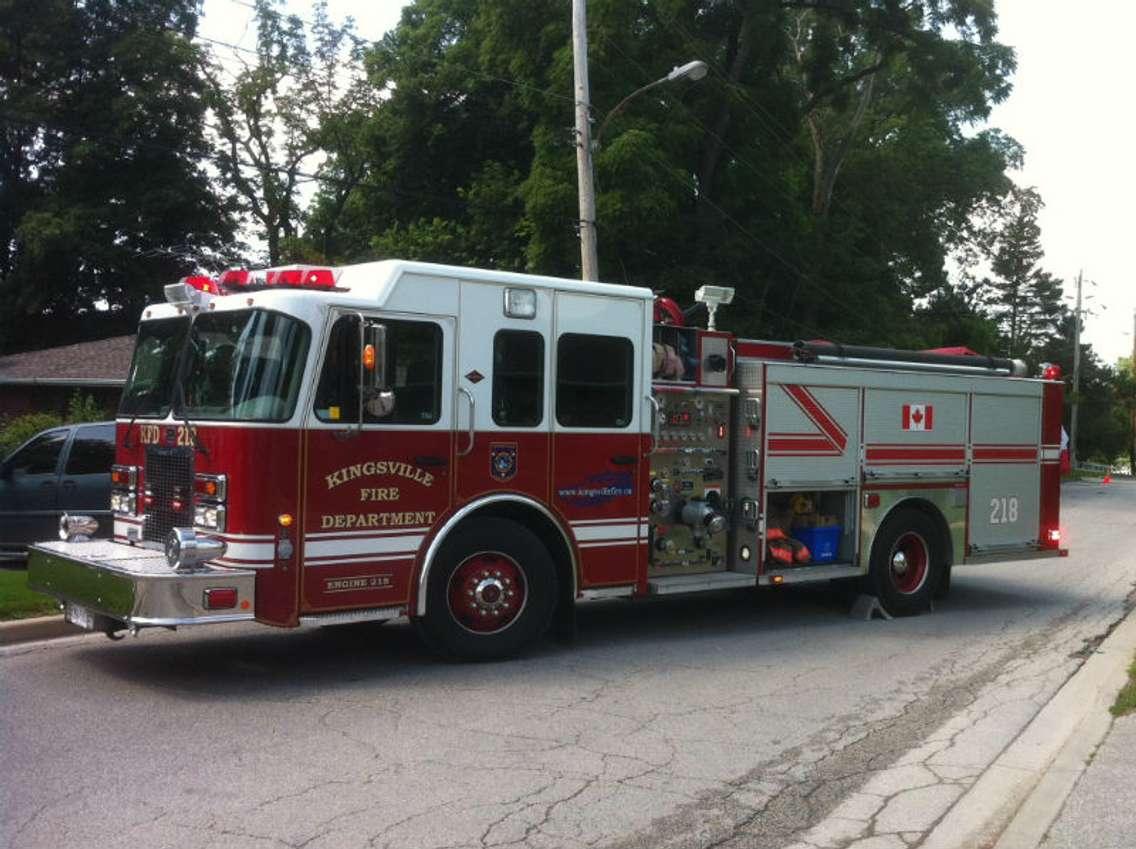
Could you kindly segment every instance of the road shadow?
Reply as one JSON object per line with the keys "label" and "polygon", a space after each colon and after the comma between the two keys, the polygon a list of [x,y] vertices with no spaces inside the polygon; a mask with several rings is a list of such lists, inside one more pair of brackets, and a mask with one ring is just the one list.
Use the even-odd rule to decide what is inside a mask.
{"label": "road shadow", "polygon": [[609,601],[579,606],[577,637],[571,645],[548,639],[517,660],[464,665],[439,659],[422,645],[406,622],[298,629],[290,631],[244,626],[213,626],[206,630],[185,629],[177,634],[147,632],[117,644],[92,642],[76,650],[77,659],[130,687],[156,688],[206,700],[255,698],[290,699],[329,689],[349,690],[363,687],[484,686],[487,674],[502,682],[561,676],[594,666],[636,666],[673,656],[712,670],[717,665],[768,654],[774,663],[778,649],[808,639],[813,642],[891,636],[897,628],[913,633],[932,628],[940,636],[951,637],[951,614],[958,614],[959,638],[974,638],[976,628],[998,629],[1006,611],[1077,605],[1075,587],[1048,588],[1003,578],[958,576],[949,599],[938,604],[934,614],[887,623],[854,621],[847,616],[851,598],[848,588],[826,585],[758,591],[729,591],[643,601]]}

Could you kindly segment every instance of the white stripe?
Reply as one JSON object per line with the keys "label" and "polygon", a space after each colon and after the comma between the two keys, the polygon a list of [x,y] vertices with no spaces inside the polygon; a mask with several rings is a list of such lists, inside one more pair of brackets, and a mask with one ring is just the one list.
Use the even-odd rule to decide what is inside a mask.
{"label": "white stripe", "polygon": [[228,542],[225,557],[242,560],[271,561],[275,556],[275,548],[273,543],[260,543]]}
{"label": "white stripe", "polygon": [[1042,460],[1060,460],[1060,448],[1052,448],[1046,447],[1042,449]]}
{"label": "white stripe", "polygon": [[604,519],[582,520],[570,521],[570,525],[574,527],[578,526],[620,523],[631,523],[637,521],[637,517],[631,517]]}
{"label": "white stripe", "polygon": [[326,540],[305,543],[305,557],[329,555],[351,555],[393,553],[415,553],[424,539],[423,535],[362,539]]}
{"label": "white stripe", "polygon": [[622,539],[636,536],[638,529],[638,524],[626,524],[582,527],[573,529],[577,541],[611,539]]}
{"label": "white stripe", "polygon": [[218,535],[227,540],[233,540],[251,542],[262,542],[266,541],[271,542],[276,538],[272,534],[266,535],[252,535],[224,533]]}
{"label": "white stripe", "polygon": [[413,554],[402,554],[400,555],[372,556],[367,557],[339,558],[331,560],[315,561],[305,561],[305,568],[316,568],[326,566],[331,566],[361,563],[383,562],[388,561],[404,561],[412,558]]}
{"label": "white stripe", "polygon": [[615,547],[621,547],[635,545],[641,543],[646,544],[646,540],[629,539],[627,540],[619,540],[577,544],[579,548],[583,549],[592,548]]}
{"label": "white stripe", "polygon": [[239,561],[233,560],[227,557],[223,557],[209,562],[214,562],[231,566],[231,568],[239,569],[243,567],[254,568],[262,566],[274,566],[275,560],[263,560]]}
{"label": "white stripe", "polygon": [[305,540],[311,540],[330,537],[374,537],[413,533],[425,533],[430,529],[427,527],[409,527],[387,530],[375,530],[351,531],[345,530],[309,533],[305,535]]}

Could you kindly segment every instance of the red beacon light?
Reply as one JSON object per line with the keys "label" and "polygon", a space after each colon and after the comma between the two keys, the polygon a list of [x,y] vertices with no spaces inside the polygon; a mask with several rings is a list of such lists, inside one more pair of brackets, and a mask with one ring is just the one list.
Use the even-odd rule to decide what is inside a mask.
{"label": "red beacon light", "polygon": [[1042,379],[1047,380],[1055,381],[1062,379],[1062,371],[1060,365],[1053,363],[1042,363]]}
{"label": "red beacon light", "polygon": [[229,268],[220,275],[219,281],[220,287],[231,288],[241,288],[249,285],[251,276],[249,270],[241,268]]}
{"label": "red beacon light", "polygon": [[267,285],[290,286],[306,288],[318,288],[327,289],[336,287],[332,268],[305,266],[291,266],[286,268],[271,269],[266,272],[265,281]]}
{"label": "red beacon light", "polygon": [[208,294],[219,295],[219,289],[216,281],[207,276],[201,275],[193,275],[182,278],[180,282],[186,286]]}

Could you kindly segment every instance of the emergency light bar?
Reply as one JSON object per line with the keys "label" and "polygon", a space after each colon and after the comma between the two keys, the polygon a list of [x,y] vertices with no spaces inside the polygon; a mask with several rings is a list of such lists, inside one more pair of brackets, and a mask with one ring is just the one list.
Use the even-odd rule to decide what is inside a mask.
{"label": "emergency light bar", "polygon": [[332,269],[298,265],[283,268],[269,269],[265,272],[265,281],[267,285],[294,286],[309,288],[335,288],[335,281]]}
{"label": "emergency light bar", "polygon": [[165,286],[164,291],[167,301],[172,304],[183,305],[200,303],[202,294],[217,295],[221,293],[216,281],[205,275],[191,275],[183,278],[176,283]]}

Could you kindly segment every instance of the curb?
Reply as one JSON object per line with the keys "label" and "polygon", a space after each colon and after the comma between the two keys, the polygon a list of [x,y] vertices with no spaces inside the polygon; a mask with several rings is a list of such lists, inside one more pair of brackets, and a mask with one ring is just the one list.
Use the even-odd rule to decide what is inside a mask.
{"label": "curb", "polygon": [[1113,724],[1108,708],[1127,679],[1127,670],[1136,649],[1136,614],[1129,613],[1093,653],[936,826],[921,845],[923,849],[1035,849],[1053,823],[1091,755]]}
{"label": "curb", "polygon": [[56,615],[17,620],[6,622],[0,622],[0,646],[5,646],[28,642],[46,640],[78,635],[86,633],[84,630],[67,622],[62,615]]}

